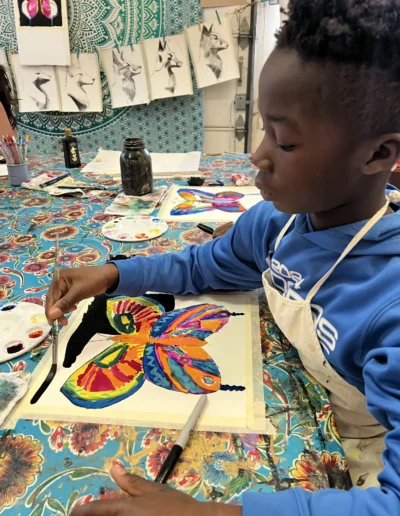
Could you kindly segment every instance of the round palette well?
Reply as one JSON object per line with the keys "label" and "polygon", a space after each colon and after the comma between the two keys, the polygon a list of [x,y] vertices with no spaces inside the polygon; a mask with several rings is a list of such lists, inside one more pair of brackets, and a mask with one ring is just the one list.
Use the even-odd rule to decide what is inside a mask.
{"label": "round palette well", "polygon": [[0,337],[0,363],[13,359],[29,351],[45,339],[49,334],[51,329],[46,320],[44,308],[36,304],[23,302],[16,304],[12,304],[6,305],[0,308],[0,326],[1,330]]}
{"label": "round palette well", "polygon": [[128,242],[137,242],[154,239],[162,235],[168,230],[168,226],[165,221],[149,216],[130,216],[110,221],[105,224],[102,229],[102,232],[104,236],[112,240]]}

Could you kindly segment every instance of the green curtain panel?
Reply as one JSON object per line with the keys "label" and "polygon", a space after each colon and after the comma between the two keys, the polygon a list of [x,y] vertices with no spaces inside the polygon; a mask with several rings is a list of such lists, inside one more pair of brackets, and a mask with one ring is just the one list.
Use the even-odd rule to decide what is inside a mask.
{"label": "green curtain panel", "polygon": [[[109,88],[103,73],[102,82],[104,107],[102,113],[68,114],[56,112],[52,113],[28,113],[19,115],[18,126],[21,133],[29,133],[32,137],[31,152],[41,154],[53,154],[61,151],[61,138],[66,127],[70,127],[79,139],[81,151],[94,150],[100,147],[111,149],[121,149],[125,138],[129,136],[143,137],[152,152],[184,152],[196,150],[202,150],[204,131],[203,127],[204,105],[203,93],[196,88],[193,96],[180,97],[172,99],[155,101],[147,106],[139,106],[112,110]],[[159,36],[182,33],[185,28],[196,24],[202,16],[200,0],[67,0],[71,47],[75,51],[79,48],[81,52],[87,52],[114,47],[116,41],[121,46],[137,42],[141,40]],[[13,7],[13,0],[0,0],[0,45],[8,51],[17,48]]]}

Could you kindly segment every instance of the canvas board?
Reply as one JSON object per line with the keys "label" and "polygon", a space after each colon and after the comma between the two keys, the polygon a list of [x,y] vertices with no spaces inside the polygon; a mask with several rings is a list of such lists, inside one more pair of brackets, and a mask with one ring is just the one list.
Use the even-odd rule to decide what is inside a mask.
{"label": "canvas board", "polygon": [[116,48],[103,50],[100,55],[105,74],[109,85],[113,109],[143,104],[148,104],[150,100],[146,69],[141,45],[138,44],[131,47],[126,46],[119,49]]}
{"label": "canvas board", "polygon": [[173,36],[169,36],[165,38],[156,38],[145,40],[143,42],[145,53],[152,100],[189,95],[193,95],[193,87],[191,75],[189,56],[187,44],[184,34]]}
{"label": "canvas board", "polygon": [[[262,375],[262,356],[261,352],[258,303],[254,293],[245,294],[211,295],[199,297],[175,297],[175,312],[169,311],[169,324],[176,324],[178,310],[181,318],[186,311],[202,309],[198,305],[216,305],[231,314],[229,320],[223,327],[206,338],[206,343],[200,350],[207,353],[219,368],[221,385],[220,389],[208,395],[208,404],[199,424],[200,430],[274,433],[274,428],[265,418]],[[70,368],[60,367],[50,387],[36,405],[31,405],[30,400],[47,375],[51,364],[51,349],[33,374],[29,392],[14,414],[12,418],[45,419],[60,421],[79,421],[170,428],[182,428],[198,399],[198,395],[169,390],[146,379],[137,391],[109,406],[98,408],[79,406],[60,391],[73,374],[87,389],[99,390],[98,376],[92,374],[94,370],[86,367],[89,362],[110,346],[110,338],[102,334],[96,334]],[[60,333],[59,354],[62,363],[68,341],[82,322],[83,313],[88,310],[89,301],[84,303],[72,317],[69,326]],[[123,363],[114,361],[112,367],[118,367],[115,378],[121,379],[120,374],[127,375],[128,354]],[[173,342],[179,348],[169,348],[169,353],[174,357],[182,347],[182,338],[176,330]],[[101,357],[101,375],[105,371],[104,364],[109,365],[116,354]],[[194,366],[183,352],[179,357],[183,366]],[[200,334],[189,323],[191,339]],[[207,327],[214,324],[211,318],[205,323]],[[232,391],[222,389],[222,385],[232,387]],[[191,352],[198,362],[200,356]],[[179,374],[175,370],[174,377],[180,379]],[[246,389],[235,391],[234,386]],[[99,323],[86,321],[85,325]],[[163,380],[159,380],[156,373],[157,383],[161,384]],[[199,353],[194,344],[191,349]],[[129,364],[135,363],[131,355]],[[162,327],[161,318],[157,324]],[[144,331],[143,321],[140,332]],[[166,354],[157,361],[164,360]],[[212,376],[208,367],[208,376]],[[124,308],[120,313],[128,311]]]}
{"label": "canvas board", "polygon": [[173,185],[159,212],[159,218],[169,221],[196,222],[227,222],[231,221],[235,222],[242,214],[262,200],[259,190],[255,186],[233,187],[229,186],[221,187],[186,187]]}
{"label": "canvas board", "polygon": [[67,11],[67,0],[51,0],[47,2],[36,0],[13,0],[18,48],[21,64],[25,66],[40,65],[57,65],[62,66],[70,64],[70,50]]}
{"label": "canvas board", "polygon": [[20,62],[20,58],[19,54],[9,54],[10,62],[18,94],[20,112],[34,112],[57,111],[60,109],[60,102],[56,71],[54,66],[22,66]]}
{"label": "canvas board", "polygon": [[60,91],[61,103],[61,111],[66,112],[102,112],[103,108],[100,69],[97,53],[81,53],[78,59],[77,54],[71,54],[71,66],[67,67],[57,67],[57,73]]}
{"label": "canvas board", "polygon": [[202,88],[232,80],[239,79],[240,75],[238,62],[237,51],[234,44],[230,23],[227,17],[221,18],[221,25],[217,22],[197,25],[186,30],[186,34],[197,83],[198,87]]}

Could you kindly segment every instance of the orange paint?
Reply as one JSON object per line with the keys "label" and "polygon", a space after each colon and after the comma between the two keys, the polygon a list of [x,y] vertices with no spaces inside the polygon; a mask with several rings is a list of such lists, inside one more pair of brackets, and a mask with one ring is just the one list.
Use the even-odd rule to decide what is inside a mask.
{"label": "orange paint", "polygon": [[43,337],[43,332],[42,330],[38,330],[33,332],[28,335],[30,339],[36,339],[41,337],[42,335]]}

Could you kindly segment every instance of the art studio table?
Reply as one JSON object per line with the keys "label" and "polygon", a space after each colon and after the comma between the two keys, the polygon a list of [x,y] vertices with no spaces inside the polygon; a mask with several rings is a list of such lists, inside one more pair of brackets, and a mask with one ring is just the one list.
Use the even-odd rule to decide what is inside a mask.
{"label": "art studio table", "polygon": [[[201,500],[240,504],[242,493],[247,490],[267,492],[279,491],[298,486],[313,491],[330,487],[342,489],[350,487],[348,471],[326,392],[306,374],[296,353],[274,323],[266,304],[263,300],[260,305],[260,321],[264,366],[264,387],[266,416],[270,417],[276,428],[275,436],[223,434],[209,432],[195,433],[169,484]],[[109,476],[109,470],[114,460],[119,459],[135,473],[153,480],[177,435],[177,431],[96,424],[20,420],[13,431],[1,434],[0,443],[0,513],[25,516],[46,516],[54,513],[67,515],[74,505],[97,499],[109,499],[118,495],[116,486]],[[103,214],[105,207],[110,204],[109,191],[99,192],[99,198],[89,200],[51,197],[45,193],[19,188],[10,188],[6,179],[0,179],[0,304],[23,300],[43,304],[51,279],[54,256],[52,252],[56,231],[60,234],[62,267],[73,267],[101,264],[111,255],[149,255],[182,250],[188,245],[204,243],[211,238],[190,223],[170,223],[168,232],[158,239],[132,244],[108,241],[102,236],[101,227],[109,218]],[[245,155],[221,155],[202,157],[201,172],[207,177],[231,184],[232,172],[245,172],[253,178],[255,172]],[[20,358],[0,365],[0,372],[27,370],[32,373],[51,343],[49,339]],[[33,175],[48,170],[65,170],[62,158],[33,157],[30,164]],[[75,171],[74,175],[91,183],[98,178]],[[113,181],[108,178],[101,178],[104,185]],[[86,162],[92,157],[84,154]]]}

